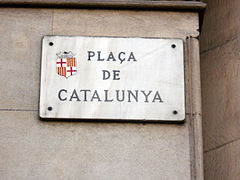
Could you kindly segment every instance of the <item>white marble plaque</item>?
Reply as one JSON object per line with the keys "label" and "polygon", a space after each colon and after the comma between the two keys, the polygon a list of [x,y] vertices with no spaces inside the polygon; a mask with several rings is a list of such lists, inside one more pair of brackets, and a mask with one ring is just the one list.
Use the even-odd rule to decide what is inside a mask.
{"label": "white marble plaque", "polygon": [[184,66],[183,41],[179,39],[130,38],[101,37],[63,36],[44,36],[42,43],[41,81],[40,96],[40,108],[39,112],[41,118],[87,119],[106,120],[129,120],[152,121],[183,121],[185,117]]}

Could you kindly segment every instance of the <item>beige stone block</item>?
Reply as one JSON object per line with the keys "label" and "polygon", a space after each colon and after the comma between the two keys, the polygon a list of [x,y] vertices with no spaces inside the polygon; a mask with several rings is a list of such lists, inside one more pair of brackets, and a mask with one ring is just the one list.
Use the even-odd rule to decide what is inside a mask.
{"label": "beige stone block", "polygon": [[12,8],[0,8],[0,34],[1,38],[0,49],[0,74],[1,78],[0,85],[0,97],[1,101],[0,106],[1,109],[33,109],[37,110],[39,94],[40,70],[41,38],[42,40],[43,35],[48,35],[52,33],[52,10],[48,9],[34,9]]}
{"label": "beige stone block", "polygon": [[219,148],[204,154],[204,162],[205,176],[205,180],[235,180],[239,179],[240,175],[240,160],[239,156],[240,152],[240,141],[238,140]]}
{"label": "beige stone block", "polygon": [[190,163],[188,127],[187,124],[180,125],[162,124],[148,124],[122,123],[101,123],[45,122],[38,120],[38,116],[37,112],[6,112],[0,111],[0,165],[1,179],[100,179],[135,179],[190,180]]}
{"label": "beige stone block", "polygon": [[240,125],[240,112],[238,108],[240,105],[240,97],[239,93],[240,85],[240,65],[239,56],[240,48],[239,44],[240,44],[239,40],[235,40],[228,43],[224,46],[219,47],[214,50],[202,54],[201,58],[202,60],[201,64],[202,78],[202,92],[203,114],[203,124],[204,146],[205,151],[216,147],[240,137],[240,133],[239,129]]}
{"label": "beige stone block", "polygon": [[207,7],[204,18],[201,36],[201,50],[202,52],[216,47],[234,39],[239,36],[240,28],[240,21],[239,17],[240,5],[240,1],[238,0],[231,0],[231,2],[228,0],[207,0]]}
{"label": "beige stone block", "polygon": [[199,43],[198,39],[194,38],[189,38],[187,41],[187,48],[189,52],[189,57],[187,62],[189,63],[188,66],[189,67],[187,72],[191,75],[190,76],[186,76],[186,81],[189,87],[187,90],[189,97],[190,101],[187,105],[189,106],[190,111],[189,115],[191,120],[189,123],[190,123],[189,127],[191,128],[190,132],[190,136],[191,142],[190,142],[192,149],[192,153],[191,158],[193,158],[194,164],[193,162],[194,169],[191,171],[194,172],[195,180],[202,180],[204,179],[203,174],[203,152],[202,131],[202,119],[201,98],[201,90],[200,69],[200,62],[199,47]]}
{"label": "beige stone block", "polygon": [[181,38],[185,40],[188,35],[198,36],[198,13],[188,12],[178,12],[144,11],[132,11],[126,10],[122,11],[112,10],[86,10],[80,9],[76,10],[72,9],[54,9],[54,35],[70,35],[93,36],[110,36],[133,37],[151,37],[174,38]]}

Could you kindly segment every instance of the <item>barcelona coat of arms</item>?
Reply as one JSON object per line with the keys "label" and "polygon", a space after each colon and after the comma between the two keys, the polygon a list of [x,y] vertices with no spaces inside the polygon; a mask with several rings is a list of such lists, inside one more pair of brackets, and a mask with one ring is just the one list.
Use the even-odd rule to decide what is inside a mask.
{"label": "barcelona coat of arms", "polygon": [[58,74],[67,78],[68,77],[76,74],[77,73],[76,62],[76,58],[75,58],[73,53],[70,51],[68,52],[60,52],[55,55],[57,55],[57,59],[56,63],[57,71]]}

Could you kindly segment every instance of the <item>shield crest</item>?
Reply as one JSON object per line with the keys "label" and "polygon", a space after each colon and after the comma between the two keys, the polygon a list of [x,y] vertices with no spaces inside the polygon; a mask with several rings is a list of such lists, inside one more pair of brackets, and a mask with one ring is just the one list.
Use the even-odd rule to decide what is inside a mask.
{"label": "shield crest", "polygon": [[68,52],[60,52],[56,54],[57,56],[56,64],[57,70],[57,74],[60,74],[58,75],[63,76],[67,78],[68,77],[76,74],[77,73],[76,62],[76,58],[75,58],[73,53],[70,51]]}

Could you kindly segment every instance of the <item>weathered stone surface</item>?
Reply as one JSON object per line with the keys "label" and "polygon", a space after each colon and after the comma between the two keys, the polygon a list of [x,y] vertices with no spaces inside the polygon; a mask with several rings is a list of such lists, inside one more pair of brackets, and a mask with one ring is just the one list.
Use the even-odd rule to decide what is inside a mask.
{"label": "weathered stone surface", "polygon": [[240,160],[239,156],[240,152],[240,141],[238,140],[236,141],[231,143],[212,151],[205,153],[204,158],[205,179],[206,180],[235,180],[239,179],[240,175]]}
{"label": "weathered stone surface", "polygon": [[192,120],[189,122],[190,124],[189,128],[191,128],[190,133],[194,134],[190,135],[191,147],[192,154],[191,157],[192,158],[194,163],[192,163],[195,169],[191,171],[195,171],[194,175],[196,178],[196,180],[202,180],[204,179],[203,172],[204,171],[203,166],[203,155],[202,128],[202,118],[201,97],[201,88],[200,67],[199,42],[196,38],[195,38],[190,37],[187,41],[187,49],[190,50],[189,55],[190,53],[188,60],[185,62],[188,62],[188,67],[190,67],[187,71],[190,76],[186,76],[186,87],[189,86],[188,90],[186,94],[189,96],[190,102],[188,103],[190,111],[189,115]]}
{"label": "weathered stone surface", "polygon": [[180,38],[185,39],[187,35],[198,36],[198,17],[197,13],[170,12],[150,11],[130,11],[126,10],[122,11],[106,10],[76,10],[58,9],[54,11],[54,35],[70,35],[93,36],[107,36],[138,37],[153,37]]}
{"label": "weathered stone surface", "polygon": [[201,65],[202,85],[203,119],[204,151],[205,149],[204,158],[205,179],[232,180],[239,179],[240,172],[239,169],[239,141],[235,141],[240,138],[239,125],[240,127],[240,117],[239,104],[240,100],[239,91],[240,87],[239,78],[240,78],[239,71],[240,65],[239,60],[240,44],[239,40],[240,24],[239,16],[240,8],[240,0],[232,0],[231,3],[227,0],[205,0],[208,4],[204,20],[201,38]]}
{"label": "weathered stone surface", "polygon": [[207,9],[206,9],[204,21],[202,29],[201,40],[201,50],[202,52],[216,47],[225,43],[232,40],[237,37],[240,31],[240,21],[239,17],[240,5],[240,1],[238,0],[231,0],[231,4],[229,0],[206,0],[207,2]]}
{"label": "weathered stone surface", "polygon": [[240,67],[239,55],[240,49],[240,41],[237,39],[228,43],[224,46],[219,47],[214,50],[207,52],[201,55],[202,61],[201,65],[202,77],[202,87],[203,117],[204,150],[208,150],[216,147],[240,137],[240,133],[239,129],[240,125],[240,111],[238,110],[240,99],[239,91],[240,87],[239,78],[240,80],[240,75],[239,71]]}
{"label": "weathered stone surface", "polygon": [[0,106],[1,109],[37,109],[38,105],[40,75],[40,65],[41,43],[42,36],[52,34],[52,10],[44,9],[46,10],[38,9],[22,9],[0,8],[0,34],[1,38],[0,47],[0,74],[1,78],[0,85],[0,97],[1,101]]}
{"label": "weathered stone surface", "polygon": [[37,112],[0,112],[0,165],[1,179],[153,179],[190,180],[190,172],[189,138],[187,130],[187,124],[181,125],[148,124],[108,123],[78,123],[44,122],[37,120]]}

